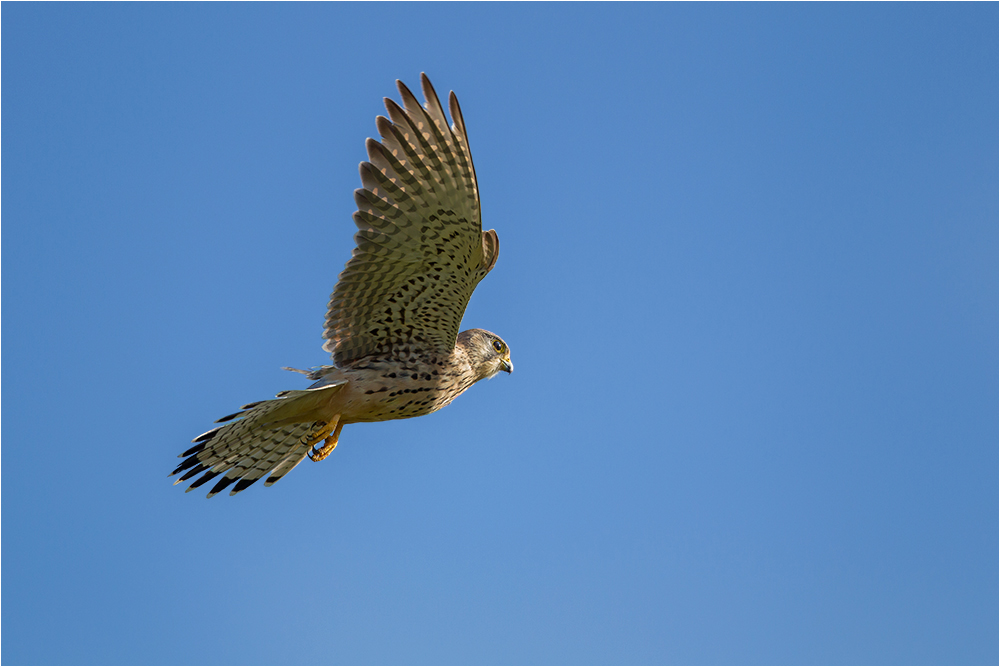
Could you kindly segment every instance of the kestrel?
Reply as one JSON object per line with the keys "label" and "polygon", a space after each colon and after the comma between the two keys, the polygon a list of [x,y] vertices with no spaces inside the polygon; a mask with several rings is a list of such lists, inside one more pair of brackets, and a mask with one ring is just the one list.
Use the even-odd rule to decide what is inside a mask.
{"label": "kestrel", "polygon": [[335,449],[344,424],[419,417],[443,408],[479,380],[512,370],[509,348],[499,336],[481,329],[458,330],[474,288],[497,263],[499,238],[494,230],[482,231],[478,188],[463,118],[454,92],[449,95],[451,127],[429,79],[421,74],[424,107],[401,81],[397,81],[403,107],[385,98],[389,118],[376,118],[381,141],[367,140],[368,161],[360,164],[362,188],[355,190],[356,247],[340,276],[329,301],[324,330],[324,349],[332,355],[333,365],[302,372],[315,381],[308,389],[281,391],[276,398],[244,405],[241,410],[216,421],[223,424],[193,439],[195,445],[179,456],[185,459],[170,475],[183,473],[174,484],[199,476],[186,490],[197,488],[220,476],[208,498],[235,483],[229,495],[235,495],[266,475],[265,487],[275,483],[307,457],[321,462]]}

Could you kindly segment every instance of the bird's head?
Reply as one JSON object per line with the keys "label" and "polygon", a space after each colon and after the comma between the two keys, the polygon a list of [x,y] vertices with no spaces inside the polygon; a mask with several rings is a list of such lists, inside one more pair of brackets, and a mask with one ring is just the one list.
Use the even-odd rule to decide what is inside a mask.
{"label": "bird's head", "polygon": [[483,329],[471,329],[460,333],[458,337],[458,343],[466,352],[479,380],[492,377],[501,371],[511,373],[513,369],[508,346],[499,336]]}

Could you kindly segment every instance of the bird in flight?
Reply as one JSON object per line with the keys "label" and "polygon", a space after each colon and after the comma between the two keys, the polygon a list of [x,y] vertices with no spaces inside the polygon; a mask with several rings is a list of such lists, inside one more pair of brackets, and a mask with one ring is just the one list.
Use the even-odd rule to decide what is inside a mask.
{"label": "bird in flight", "polygon": [[340,275],[329,302],[323,337],[334,364],[302,372],[315,382],[308,389],[282,391],[273,399],[243,405],[240,411],[217,420],[221,425],[197,437],[171,475],[181,474],[175,484],[195,478],[187,492],[220,477],[208,494],[209,498],[235,483],[229,495],[235,495],[266,476],[265,486],[271,486],[307,457],[318,462],[333,452],[345,424],[408,418],[429,414],[445,406],[478,381],[513,369],[508,346],[499,336],[483,329],[458,330],[474,288],[497,263],[499,238],[494,230],[482,231],[478,188],[464,121],[455,93],[449,94],[450,127],[432,83],[422,74],[423,107],[404,84],[397,80],[402,106],[386,97],[387,117],[376,118],[381,141],[367,139],[368,160],[360,164],[362,188],[355,190],[356,249]]}

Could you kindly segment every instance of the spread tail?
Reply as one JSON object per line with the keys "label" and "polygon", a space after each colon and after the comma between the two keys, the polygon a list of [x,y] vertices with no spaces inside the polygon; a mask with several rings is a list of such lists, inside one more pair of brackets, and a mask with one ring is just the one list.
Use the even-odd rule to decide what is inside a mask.
{"label": "spread tail", "polygon": [[331,392],[339,391],[347,381],[342,381],[311,389],[283,391],[276,398],[244,405],[240,411],[217,420],[225,423],[195,438],[195,445],[180,455],[184,460],[170,475],[183,473],[173,484],[186,481],[202,473],[185,491],[192,490],[223,474],[206,497],[211,497],[236,482],[229,495],[235,495],[268,474],[265,486],[274,484],[303,460],[316,442],[337,425],[307,418],[317,405],[329,399]]}

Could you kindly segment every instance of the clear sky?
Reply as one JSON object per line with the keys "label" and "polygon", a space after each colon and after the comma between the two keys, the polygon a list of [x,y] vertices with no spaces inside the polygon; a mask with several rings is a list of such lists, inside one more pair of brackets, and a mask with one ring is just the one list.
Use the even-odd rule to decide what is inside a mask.
{"label": "clear sky", "polygon": [[[14,663],[998,663],[998,4],[673,5],[4,4],[2,8],[2,662]],[[304,464],[272,488],[254,487],[234,498],[182,493],[167,476],[192,438],[240,405],[307,382],[279,367],[322,365],[321,332],[328,295],[353,246],[353,196],[365,142],[397,77],[417,87],[421,70],[462,102],[480,182],[484,225],[500,234],[500,262],[474,295],[463,325],[497,331],[510,345],[516,372],[476,386],[441,413],[413,420],[346,427],[333,457]]]}

